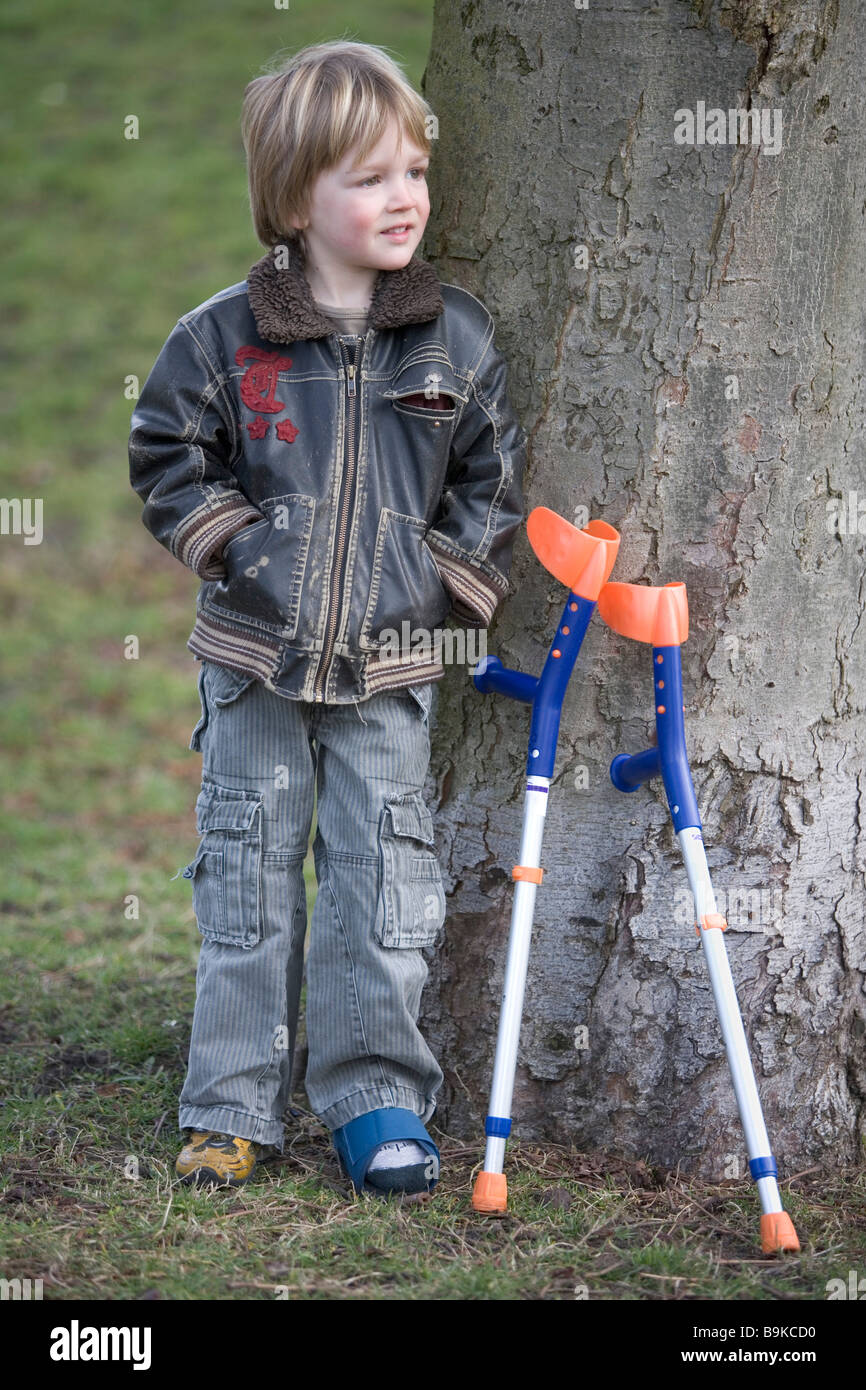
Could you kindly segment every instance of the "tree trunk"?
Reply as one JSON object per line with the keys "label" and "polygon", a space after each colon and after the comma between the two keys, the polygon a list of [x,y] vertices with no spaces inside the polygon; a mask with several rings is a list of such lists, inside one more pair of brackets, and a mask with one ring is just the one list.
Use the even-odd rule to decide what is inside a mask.
{"label": "tree trunk", "polygon": [[[687,744],[726,941],[771,1140],[784,1174],[817,1160],[850,1161],[860,1153],[864,1126],[864,743],[866,478],[862,463],[866,258],[866,37],[854,1],[784,3],[560,4],[438,0],[424,92],[439,120],[426,251],[441,278],[473,291],[490,307],[510,370],[510,397],[530,437],[525,509],[543,504],[576,522],[600,517],[623,535],[613,580],[687,583],[691,623],[682,658]],[[594,617],[566,697],[546,826],[513,1109],[515,1137],[603,1147],[718,1178],[743,1175],[746,1151],[684,873],[660,780],[624,797],[607,774],[613,756],[654,742],[650,647],[619,638]],[[436,1122],[482,1146],[521,828],[530,707],[475,690],[466,667],[451,667],[437,689],[429,793],[449,903],[446,941],[432,966],[421,1022],[446,1074]],[[511,576],[520,590],[499,609],[487,645],[508,666],[539,675],[567,594],[533,556],[522,530]],[[762,143],[680,143],[704,103],[705,132],[724,133],[712,109],[765,112]],[[735,119],[725,137],[750,139]]]}

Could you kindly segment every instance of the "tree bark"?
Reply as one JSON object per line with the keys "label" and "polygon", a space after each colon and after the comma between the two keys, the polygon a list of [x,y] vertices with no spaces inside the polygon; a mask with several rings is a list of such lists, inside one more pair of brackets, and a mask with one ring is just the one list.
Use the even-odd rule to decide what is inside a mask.
{"label": "tree bark", "polygon": [[[784,1174],[816,1161],[849,1162],[862,1153],[866,1067],[863,1050],[866,878],[863,834],[866,488],[863,459],[866,250],[866,37],[854,0],[787,3],[564,4],[437,0],[424,92],[439,120],[425,253],[443,279],[473,291],[490,307],[510,370],[510,397],[531,439],[525,498],[579,522],[600,517],[623,535],[613,580],[687,583],[691,632],[682,652],[687,747],[727,944],[770,1137]],[[546,826],[513,1109],[515,1137],[609,1148],[717,1178],[743,1175],[745,1147],[680,855],[659,780],[626,797],[612,788],[607,769],[616,752],[637,752],[654,742],[650,647],[617,637],[594,617],[566,697]],[[449,905],[446,942],[433,962],[420,1021],[446,1073],[436,1123],[482,1145],[519,845],[530,708],[474,689],[467,667],[451,667],[437,689],[429,791]],[[534,558],[523,530],[515,547],[512,595],[488,632],[488,648],[508,666],[539,675],[567,594]],[[677,144],[678,114],[710,108],[780,112],[782,144]]]}

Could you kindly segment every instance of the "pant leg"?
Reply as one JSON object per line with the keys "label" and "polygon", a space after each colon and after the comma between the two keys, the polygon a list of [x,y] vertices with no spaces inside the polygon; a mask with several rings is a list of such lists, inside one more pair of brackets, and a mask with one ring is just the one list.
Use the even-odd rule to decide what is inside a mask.
{"label": "pant leg", "polygon": [[432,1115],[443,1073],[416,1025],[428,969],[422,950],[437,943],[445,909],[440,870],[433,847],[432,819],[421,794],[430,758],[429,712],[432,689],[429,685],[378,695],[357,705],[321,707],[317,731],[317,831],[314,848],[319,889],[312,917],[307,973],[306,1025],[309,1052],[305,1087],[313,1109],[332,1130],[373,1109],[396,1106],[411,1109],[425,1121]]}
{"label": "pant leg", "polygon": [[216,1130],[283,1147],[282,1116],[289,1102],[306,929],[306,899],[303,872],[313,811],[315,767],[311,742],[312,706],[272,694],[261,683],[204,662],[200,683],[203,714],[190,745],[203,753],[202,790],[197,803],[197,825],[202,837],[196,859],[184,872],[193,881],[193,904],[202,938],[188,1069],[179,1104],[179,1128]]}

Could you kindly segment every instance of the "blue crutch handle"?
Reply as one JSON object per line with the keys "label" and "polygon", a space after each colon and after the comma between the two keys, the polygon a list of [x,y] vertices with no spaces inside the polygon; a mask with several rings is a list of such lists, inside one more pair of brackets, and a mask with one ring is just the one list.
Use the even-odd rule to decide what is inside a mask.
{"label": "blue crutch handle", "polygon": [[662,776],[674,828],[677,833],[689,827],[702,828],[688,762],[685,739],[680,646],[688,637],[688,612],[686,587],[680,580],[659,587],[607,582],[599,594],[598,605],[602,618],[614,631],[652,646],[657,747],[633,756],[617,755],[610,765],[611,780],[618,790],[629,793],[658,774]]}
{"label": "blue crutch handle", "polygon": [[473,674],[473,682],[481,693],[496,692],[533,705],[526,770],[528,774],[552,778],[564,695],[596,603],[573,592],[568,597],[541,676],[535,677],[503,666],[497,657],[489,655],[479,661]]}
{"label": "blue crutch handle", "polygon": [[659,774],[661,770],[659,752],[658,748],[652,748],[641,754],[630,755],[622,754],[617,755],[610,764],[610,776],[614,786],[621,792],[630,793],[637,791],[641,785]]}
{"label": "blue crutch handle", "polygon": [[636,755],[617,755],[609,766],[612,784],[621,792],[632,792],[645,782],[661,774],[675,831],[691,827],[702,829],[686,751],[682,693],[681,655],[679,645],[653,647],[653,664],[656,725],[658,746]]}
{"label": "blue crutch handle", "polygon": [[496,656],[486,656],[476,667],[472,677],[478,691],[500,693],[533,705],[526,773],[552,779],[563,700],[585,634],[601,591],[613,565],[619,544],[619,532],[601,521],[591,521],[582,532],[550,509],[534,508],[527,520],[528,537],[537,557],[553,576],[569,586],[570,591],[540,678],[506,668]]}
{"label": "blue crutch handle", "polygon": [[487,655],[479,661],[473,673],[473,681],[477,689],[482,693],[499,693],[529,703],[534,700],[539,678],[503,666],[499,658],[493,655]]}

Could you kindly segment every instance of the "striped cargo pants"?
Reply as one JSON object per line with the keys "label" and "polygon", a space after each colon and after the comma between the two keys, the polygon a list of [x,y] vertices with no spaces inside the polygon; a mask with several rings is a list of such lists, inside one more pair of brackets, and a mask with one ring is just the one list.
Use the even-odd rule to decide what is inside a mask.
{"label": "striped cargo pants", "polygon": [[346,706],[300,702],[269,692],[258,679],[203,660],[199,677],[201,716],[188,745],[203,756],[201,791],[196,804],[197,853],[181,873],[192,881],[193,907],[202,938],[188,1068],[179,1103],[179,1128],[220,1131],[283,1148],[282,1116],[289,1103],[307,924],[303,871],[316,795],[317,829],[313,846],[318,885],[306,968],[307,1094],[314,1112],[332,1130],[373,1109],[402,1106],[429,1120],[443,1074],[415,1024],[428,968],[422,950],[436,943],[444,920],[445,904],[430,815],[421,793],[430,757],[429,720],[433,683],[410,686]]}

